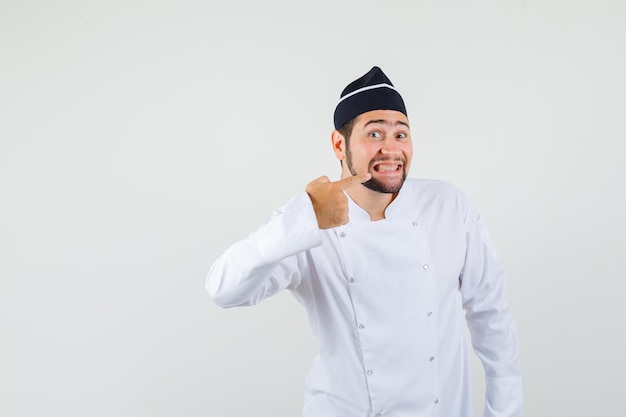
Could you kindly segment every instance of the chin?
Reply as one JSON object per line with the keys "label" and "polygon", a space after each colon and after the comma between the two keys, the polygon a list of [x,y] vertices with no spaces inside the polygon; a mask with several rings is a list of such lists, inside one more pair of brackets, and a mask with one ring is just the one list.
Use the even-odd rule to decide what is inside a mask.
{"label": "chin", "polygon": [[371,190],[377,192],[387,194],[394,194],[399,192],[404,182],[405,178],[404,177],[398,182],[384,182],[377,179],[373,178],[363,183],[362,185]]}

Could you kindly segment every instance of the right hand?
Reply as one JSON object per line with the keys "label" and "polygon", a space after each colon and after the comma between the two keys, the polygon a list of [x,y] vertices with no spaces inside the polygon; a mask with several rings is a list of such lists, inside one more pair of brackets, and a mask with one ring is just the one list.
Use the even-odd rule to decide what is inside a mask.
{"label": "right hand", "polygon": [[307,185],[305,190],[311,199],[318,223],[320,229],[327,229],[343,225],[348,223],[348,200],[343,191],[367,181],[371,178],[371,173],[364,173],[345,178],[332,183],[326,175],[314,180]]}

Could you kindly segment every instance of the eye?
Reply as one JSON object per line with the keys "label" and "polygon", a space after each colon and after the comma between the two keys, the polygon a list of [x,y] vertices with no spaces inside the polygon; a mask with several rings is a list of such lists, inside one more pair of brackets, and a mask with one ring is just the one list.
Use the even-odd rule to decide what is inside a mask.
{"label": "eye", "polygon": [[396,136],[398,137],[396,138],[403,139],[407,138],[407,134],[405,133],[400,133]]}
{"label": "eye", "polygon": [[382,134],[378,131],[371,131],[368,136],[374,138],[381,138],[382,136]]}

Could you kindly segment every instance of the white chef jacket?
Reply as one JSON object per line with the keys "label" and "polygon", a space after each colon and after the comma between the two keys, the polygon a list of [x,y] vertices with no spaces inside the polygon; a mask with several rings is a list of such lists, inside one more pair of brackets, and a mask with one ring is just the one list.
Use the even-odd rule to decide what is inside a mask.
{"label": "white chef jacket", "polygon": [[514,321],[504,298],[504,273],[481,217],[457,188],[442,181],[407,179],[397,197],[387,208],[383,220],[371,221],[368,214],[349,198],[349,224],[320,231],[309,196],[302,192],[273,214],[269,222],[230,248],[213,264],[207,278],[207,289],[216,303],[223,307],[252,305],[287,288],[306,309],[312,329],[319,342],[320,350],[306,379],[304,417],[474,417],[471,395],[468,326],[474,349],[484,365],[486,378],[485,417],[522,417],[522,389]]}

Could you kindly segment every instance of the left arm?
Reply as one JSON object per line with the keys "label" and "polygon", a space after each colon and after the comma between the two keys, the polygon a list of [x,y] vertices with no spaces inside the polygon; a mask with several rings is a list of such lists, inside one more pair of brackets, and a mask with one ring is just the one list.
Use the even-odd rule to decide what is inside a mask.
{"label": "left arm", "polygon": [[465,264],[461,277],[461,290],[466,317],[471,335],[473,348],[484,366],[486,382],[486,393],[484,417],[522,417],[522,386],[517,338],[514,321],[510,310],[504,299],[505,274],[489,236],[486,225],[480,215],[470,207],[465,220],[466,250]]}

